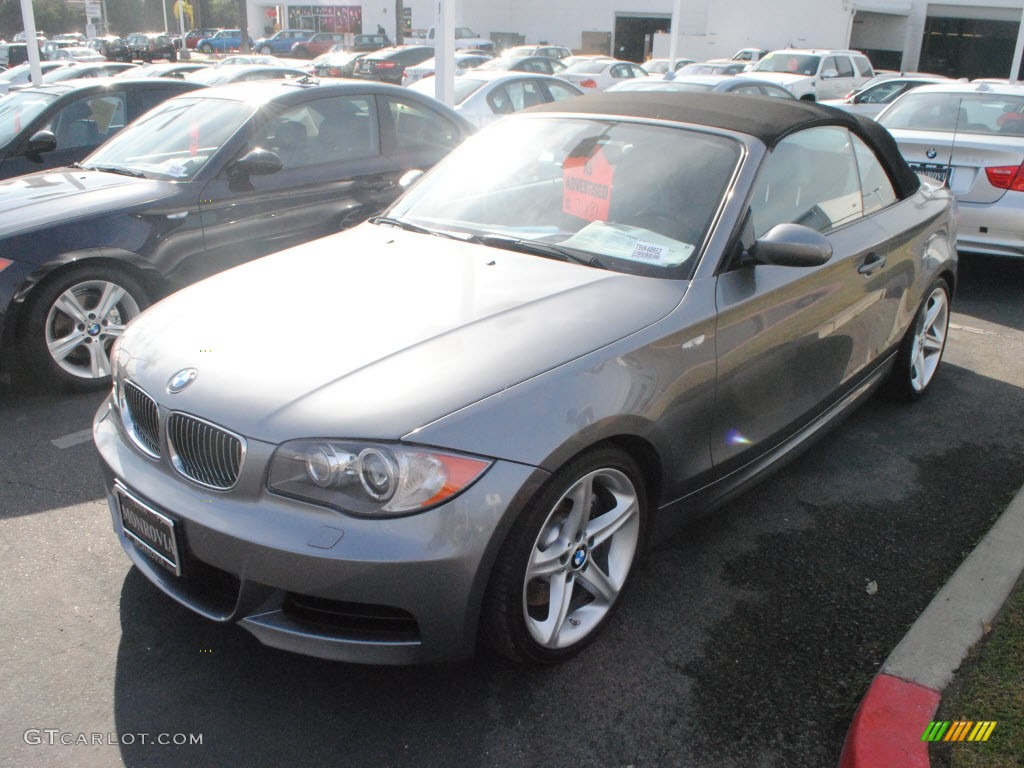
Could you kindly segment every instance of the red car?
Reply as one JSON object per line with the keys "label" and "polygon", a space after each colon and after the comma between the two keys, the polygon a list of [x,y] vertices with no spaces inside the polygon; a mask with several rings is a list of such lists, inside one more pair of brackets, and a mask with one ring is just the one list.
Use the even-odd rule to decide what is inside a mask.
{"label": "red car", "polygon": [[345,36],[340,33],[332,33],[322,32],[314,35],[307,40],[295,43],[291,50],[291,56],[299,58],[312,58],[331,51],[332,47],[345,41]]}
{"label": "red car", "polygon": [[[199,41],[205,38],[212,37],[220,29],[216,28],[201,28],[190,30],[185,36],[185,46],[189,49],[195,49]],[[180,38],[175,38],[176,47],[180,48]]]}

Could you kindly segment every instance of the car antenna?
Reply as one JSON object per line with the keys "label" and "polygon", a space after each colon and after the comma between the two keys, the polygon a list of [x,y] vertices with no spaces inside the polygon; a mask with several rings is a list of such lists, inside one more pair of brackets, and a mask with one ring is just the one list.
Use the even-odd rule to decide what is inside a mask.
{"label": "car antenna", "polygon": [[956,118],[954,124],[953,134],[947,164],[948,171],[946,181],[947,186],[950,184],[952,175],[952,159],[954,152],[960,117],[963,107],[963,98],[961,97],[958,102],[958,106]]}

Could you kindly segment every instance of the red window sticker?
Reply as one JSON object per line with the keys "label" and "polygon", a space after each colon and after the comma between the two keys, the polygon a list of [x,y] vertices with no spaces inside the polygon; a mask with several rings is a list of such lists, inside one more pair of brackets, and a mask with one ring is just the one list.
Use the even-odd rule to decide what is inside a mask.
{"label": "red window sticker", "polygon": [[198,154],[199,150],[199,139],[200,129],[198,123],[193,121],[190,126],[189,133],[189,149],[190,155],[194,156]]}
{"label": "red window sticker", "polygon": [[563,165],[563,212],[590,221],[605,221],[608,217],[614,170],[599,148],[590,158],[576,157],[567,158]]}

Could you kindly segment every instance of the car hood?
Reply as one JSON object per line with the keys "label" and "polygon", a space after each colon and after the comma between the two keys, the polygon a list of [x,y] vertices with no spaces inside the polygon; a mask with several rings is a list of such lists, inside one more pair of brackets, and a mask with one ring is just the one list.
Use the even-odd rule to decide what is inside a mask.
{"label": "car hood", "polygon": [[7,179],[0,182],[0,239],[59,223],[63,224],[113,211],[117,211],[146,202],[155,201],[175,193],[175,185],[171,182],[142,179],[104,172],[73,168],[61,168]]}
{"label": "car hood", "polygon": [[[164,406],[192,413],[250,437],[274,443],[305,436],[397,439],[428,423],[639,330],[669,313],[681,301],[686,282],[637,277],[367,223],[353,230],[290,249],[221,274],[179,292],[142,314],[123,337],[116,361],[121,370]],[[195,383],[176,395],[167,394],[167,382],[177,372],[190,366],[199,370]]]}

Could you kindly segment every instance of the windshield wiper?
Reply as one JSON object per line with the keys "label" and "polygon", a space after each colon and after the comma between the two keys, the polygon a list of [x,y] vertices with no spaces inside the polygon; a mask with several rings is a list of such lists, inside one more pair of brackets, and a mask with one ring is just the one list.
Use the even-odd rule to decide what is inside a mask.
{"label": "windshield wiper", "polygon": [[542,256],[589,266],[605,268],[596,256],[584,256],[572,249],[553,244],[521,239],[501,235],[487,234],[485,235],[476,235],[469,238],[470,242],[503,249]]}
{"label": "windshield wiper", "polygon": [[462,242],[471,242],[472,238],[466,238],[446,231],[427,228],[404,219],[382,216],[375,216],[368,219],[369,223],[391,225],[409,231],[417,233],[430,235],[452,239]]}
{"label": "windshield wiper", "polygon": [[147,178],[143,172],[124,167],[116,166],[109,166],[89,165],[87,166],[78,166],[84,169],[94,170],[128,176],[136,178]]}

